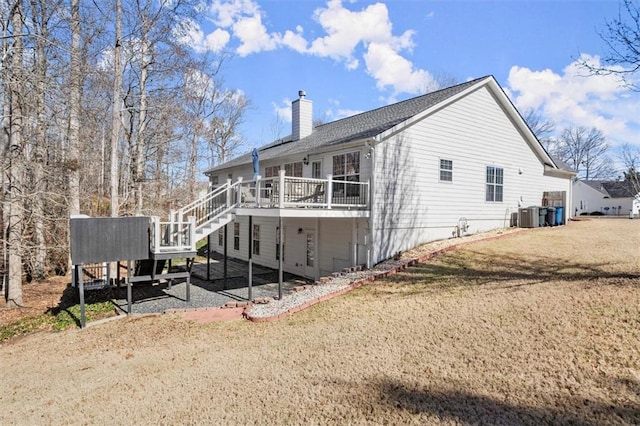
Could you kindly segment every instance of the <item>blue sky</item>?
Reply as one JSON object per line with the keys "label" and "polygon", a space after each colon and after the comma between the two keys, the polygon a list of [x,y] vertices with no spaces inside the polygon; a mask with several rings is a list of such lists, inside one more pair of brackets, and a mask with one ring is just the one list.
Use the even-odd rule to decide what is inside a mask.
{"label": "blue sky", "polygon": [[226,87],[243,92],[253,102],[240,131],[246,140],[243,152],[290,133],[290,101],[296,98],[299,89],[304,89],[314,104],[314,117],[329,121],[422,94],[436,87],[437,81],[460,82],[490,74],[494,75],[519,109],[534,108],[557,123],[557,131],[569,126],[594,126],[603,131],[613,149],[626,142],[640,146],[640,93],[622,89],[614,77],[591,77],[576,64],[581,58],[597,64],[607,51],[597,32],[605,29],[605,20],[618,16],[619,4],[616,0],[465,1],[390,0],[382,1],[204,0],[200,24],[193,24],[189,43],[200,52],[232,51],[234,55],[222,71]]}

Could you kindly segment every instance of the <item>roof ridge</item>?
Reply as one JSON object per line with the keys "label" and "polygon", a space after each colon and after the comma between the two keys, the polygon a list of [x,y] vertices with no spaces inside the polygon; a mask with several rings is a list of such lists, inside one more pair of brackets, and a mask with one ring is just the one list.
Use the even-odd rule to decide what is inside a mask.
{"label": "roof ridge", "polygon": [[450,86],[444,87],[421,95],[415,96],[399,101],[390,104],[384,105],[365,111],[322,124],[314,128],[318,128],[340,122],[341,121],[354,118],[364,114],[368,114],[387,108],[401,105],[406,103],[413,102],[428,96],[433,96],[441,92],[454,89],[460,86],[465,85],[471,86],[478,82],[487,78],[492,77],[492,75],[485,75],[485,76],[470,80]]}

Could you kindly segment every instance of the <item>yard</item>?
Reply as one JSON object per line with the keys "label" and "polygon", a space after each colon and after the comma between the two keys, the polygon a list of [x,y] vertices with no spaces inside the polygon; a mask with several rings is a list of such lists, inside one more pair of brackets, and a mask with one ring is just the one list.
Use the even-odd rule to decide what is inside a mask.
{"label": "yard", "polygon": [[522,424],[640,424],[640,220],[592,219],[562,227],[530,230],[496,240],[474,243],[286,318],[272,323],[235,322],[203,324],[190,323],[170,315],[128,318],[80,330],[35,333],[0,345],[0,424],[337,424],[453,424],[457,423]]}

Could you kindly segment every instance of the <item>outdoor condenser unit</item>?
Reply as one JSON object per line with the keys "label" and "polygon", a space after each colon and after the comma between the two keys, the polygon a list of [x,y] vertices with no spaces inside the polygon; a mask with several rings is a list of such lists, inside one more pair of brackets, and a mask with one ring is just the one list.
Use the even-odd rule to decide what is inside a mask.
{"label": "outdoor condenser unit", "polygon": [[539,215],[537,207],[529,207],[525,208],[520,208],[518,212],[519,216],[518,224],[519,222],[519,227],[524,228],[534,228],[539,226]]}

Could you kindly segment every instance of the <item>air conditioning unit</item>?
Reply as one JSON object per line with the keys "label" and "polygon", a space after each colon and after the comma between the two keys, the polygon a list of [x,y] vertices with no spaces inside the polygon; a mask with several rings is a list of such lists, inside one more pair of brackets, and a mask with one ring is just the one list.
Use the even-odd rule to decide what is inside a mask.
{"label": "air conditioning unit", "polygon": [[520,208],[518,212],[518,219],[519,227],[524,228],[535,228],[539,226],[539,215],[538,208],[534,206],[531,206],[526,208]]}

